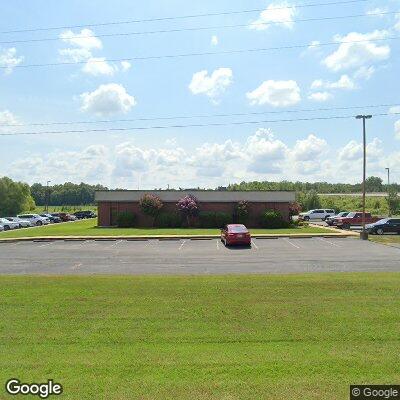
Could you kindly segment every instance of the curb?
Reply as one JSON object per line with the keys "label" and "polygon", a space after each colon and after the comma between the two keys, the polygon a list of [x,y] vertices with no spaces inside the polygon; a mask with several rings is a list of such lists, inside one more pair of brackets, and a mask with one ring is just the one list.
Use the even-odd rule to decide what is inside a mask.
{"label": "curb", "polygon": [[[91,240],[96,241],[114,241],[118,240],[135,241],[143,241],[155,239],[165,241],[171,241],[183,239],[198,240],[206,240],[220,238],[220,235],[173,235],[169,236],[155,235],[149,235],[145,236],[64,236],[50,237],[52,236],[36,237],[6,238],[0,239],[0,243],[27,242],[38,242],[61,241],[67,241],[69,242]],[[301,239],[302,238],[311,238],[315,237],[330,238],[334,237],[343,238],[358,236],[358,234],[346,231],[337,231],[333,233],[321,233],[299,234],[256,234],[252,235],[252,238],[261,239],[295,238]]]}
{"label": "curb", "polygon": [[[348,230],[338,229],[339,228],[326,227],[324,226],[323,228],[328,230],[334,232],[349,236],[359,237],[359,232],[356,232]],[[319,225],[310,223],[309,226],[311,227],[320,228],[322,227]]]}

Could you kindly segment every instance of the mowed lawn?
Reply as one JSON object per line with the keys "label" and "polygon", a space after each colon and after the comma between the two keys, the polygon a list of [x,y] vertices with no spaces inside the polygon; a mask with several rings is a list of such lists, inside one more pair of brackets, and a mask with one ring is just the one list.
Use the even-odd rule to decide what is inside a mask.
{"label": "mowed lawn", "polygon": [[[207,235],[218,234],[221,232],[217,229],[202,229],[188,228],[172,229],[144,228],[101,228],[97,227],[97,219],[89,219],[79,221],[55,224],[39,227],[21,229],[4,232],[0,232],[0,238],[36,237],[47,236],[132,236],[136,235],[141,236],[147,235],[151,236],[160,235]],[[307,227],[299,227],[301,228],[279,229],[250,229],[253,234],[265,233],[327,233],[332,232],[323,228]]]}
{"label": "mowed lawn", "polygon": [[28,382],[41,382],[51,378],[64,385],[64,399],[138,399],[148,400],[183,399],[227,399],[232,400],[259,399],[347,399],[351,383],[387,384],[399,382],[400,273],[357,274],[343,273],[276,276],[212,276],[204,277],[174,276],[166,277],[136,276],[44,277],[0,276],[0,382],[15,377]]}

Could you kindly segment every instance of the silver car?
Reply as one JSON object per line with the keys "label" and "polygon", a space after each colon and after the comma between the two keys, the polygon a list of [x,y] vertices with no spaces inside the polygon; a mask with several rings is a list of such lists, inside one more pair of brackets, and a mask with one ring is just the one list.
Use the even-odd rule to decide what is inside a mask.
{"label": "silver car", "polygon": [[19,224],[20,228],[26,227],[30,227],[35,226],[30,222],[32,221],[22,219],[18,217],[6,217],[4,218],[12,222],[15,222]]}
{"label": "silver car", "polygon": [[0,218],[0,225],[4,228],[4,232],[5,231],[13,229],[17,229],[20,228],[20,224],[12,221],[10,221],[5,218]]}

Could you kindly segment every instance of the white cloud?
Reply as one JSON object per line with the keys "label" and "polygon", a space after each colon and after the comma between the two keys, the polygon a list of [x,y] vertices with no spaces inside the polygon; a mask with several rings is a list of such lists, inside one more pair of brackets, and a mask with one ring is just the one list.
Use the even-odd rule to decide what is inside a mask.
{"label": "white cloud", "polygon": [[80,33],[75,33],[70,30],[65,31],[60,34],[60,39],[66,43],[75,46],[79,48],[83,48],[88,50],[97,49],[102,49],[102,43],[100,39],[96,37],[93,31],[87,28],[83,28]]}
{"label": "white cloud", "polygon": [[92,57],[92,53],[88,49],[84,48],[67,48],[63,49],[59,49],[59,53],[65,61],[80,62],[84,61]]}
{"label": "white cloud", "polygon": [[0,51],[0,66],[5,67],[4,70],[5,74],[10,74],[16,66],[20,64],[24,59],[24,57],[22,56],[17,56],[17,52],[16,48],[7,48],[9,49],[4,49]]}
{"label": "white cloud", "polygon": [[81,111],[92,113],[101,116],[106,116],[118,113],[127,113],[136,103],[135,98],[127,93],[126,89],[122,85],[114,83],[100,85],[97,89],[92,92],[86,92],[80,95],[81,101],[82,99]]}
{"label": "white cloud", "polygon": [[105,59],[106,58],[101,57],[97,58],[93,57],[88,59],[85,65],[83,66],[82,71],[91,75],[96,76],[105,75],[112,76],[118,71],[117,67],[108,63]]}
{"label": "white cloud", "polygon": [[[326,67],[335,72],[343,70],[348,70],[354,68],[359,68],[368,63],[383,61],[389,58],[391,51],[389,45],[365,41],[368,40],[372,40],[386,37],[389,33],[386,31],[375,30],[374,32],[364,34],[353,32],[345,36],[335,36],[334,40],[340,43],[338,49],[324,59],[323,63]],[[351,41],[354,43],[349,43]]]}
{"label": "white cloud", "polygon": [[302,140],[297,140],[291,154],[295,161],[310,161],[314,160],[319,157],[325,153],[328,147],[326,140],[319,138],[313,134],[310,134],[306,139]]}
{"label": "white cloud", "polygon": [[366,14],[369,15],[374,16],[381,17],[381,18],[385,16],[383,13],[389,12],[387,8],[383,8],[377,7],[376,8],[368,10],[367,10]]}
{"label": "white cloud", "polygon": [[128,61],[121,61],[121,67],[124,72],[128,71],[131,67],[131,63]]}
{"label": "white cloud", "polygon": [[207,70],[203,70],[198,72],[194,74],[190,83],[189,88],[192,93],[196,95],[199,94],[203,94],[209,97],[214,103],[218,103],[218,97],[224,93],[228,87],[232,84],[233,78],[233,71],[229,68],[219,68],[214,70],[210,76]]}
{"label": "white cloud", "polygon": [[217,46],[219,42],[218,37],[215,35],[213,35],[211,39],[211,45],[213,46]]}
{"label": "white cloud", "polygon": [[319,102],[325,102],[333,98],[333,95],[330,93],[325,91],[323,92],[318,92],[312,93],[308,95],[308,99]]}
{"label": "white cloud", "polygon": [[398,139],[400,139],[400,120],[399,120],[395,122],[395,137]]}
{"label": "white cloud", "polygon": [[353,80],[347,75],[342,75],[339,80],[334,82],[319,80],[315,80],[311,85],[311,89],[321,89],[319,88],[328,89],[343,89],[352,90],[356,88],[356,86]]}
{"label": "white cloud", "polygon": [[365,66],[361,66],[354,74],[354,78],[357,79],[361,79],[368,80],[372,77],[376,70],[374,66],[368,66],[370,67]]}
{"label": "white cloud", "polygon": [[15,115],[8,110],[3,110],[5,111],[0,111],[0,125],[14,125],[18,124],[18,121]]}
{"label": "white cloud", "polygon": [[283,2],[277,3],[272,3],[263,11],[261,13],[258,19],[250,23],[249,27],[250,29],[259,30],[259,31],[268,29],[272,25],[278,25],[287,28],[292,29],[294,25],[293,19],[296,13],[295,7],[290,5],[287,1]]}
{"label": "white cloud", "polygon": [[400,113],[400,106],[392,106],[394,107],[390,107],[388,112],[391,114],[395,114]]}
{"label": "white cloud", "polygon": [[300,89],[296,81],[290,80],[282,81],[266,80],[259,87],[252,91],[247,93],[246,95],[252,105],[259,105],[268,104],[277,107],[284,107],[296,104],[301,101]]}
{"label": "white cloud", "polygon": [[[339,160],[344,161],[355,161],[361,159],[363,156],[363,147],[362,143],[356,142],[355,140],[351,140],[350,142],[346,144],[343,148],[339,150]],[[371,160],[378,158],[383,155],[382,141],[375,137],[371,142],[367,144],[367,157]]]}

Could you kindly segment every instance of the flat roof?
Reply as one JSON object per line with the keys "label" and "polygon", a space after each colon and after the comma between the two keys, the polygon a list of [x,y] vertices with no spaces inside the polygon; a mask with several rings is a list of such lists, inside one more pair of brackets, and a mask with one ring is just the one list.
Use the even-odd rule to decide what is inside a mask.
{"label": "flat roof", "polygon": [[194,196],[201,202],[236,202],[245,200],[251,202],[291,202],[295,201],[295,191],[230,191],[196,190],[103,190],[95,192],[95,202],[138,202],[142,196],[146,194],[153,194],[158,196],[163,202],[176,202],[184,196],[190,194]]}

